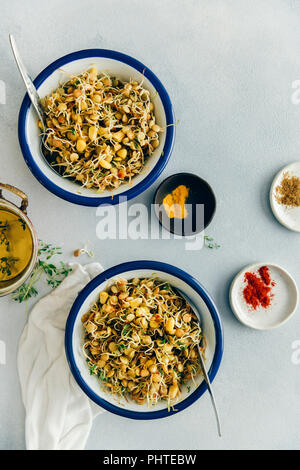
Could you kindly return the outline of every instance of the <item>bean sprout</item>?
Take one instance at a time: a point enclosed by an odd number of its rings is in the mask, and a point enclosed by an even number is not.
[[[91,374],[98,376],[105,389],[115,395],[131,399],[140,404],[147,402],[149,406],[154,405],[161,399],[166,400],[169,407],[179,399],[182,385],[189,380],[193,381],[196,375],[201,373],[201,369],[197,347],[203,341],[203,345],[200,349],[205,353],[206,343],[197,318],[184,298],[177,293],[169,284],[155,277],[142,279],[135,278],[129,281],[122,279],[114,282],[107,290],[100,293],[99,299],[82,318],[85,334],[83,350],[90,369]]]
[[[132,178],[142,172],[148,158],[159,145],[159,133],[164,130],[155,123],[154,107],[149,91],[136,81],[123,81],[115,77],[110,77],[106,72],[99,73],[95,67],[79,75],[73,76],[41,101],[46,117],[46,130],[39,121],[39,125],[43,132],[45,152],[55,157],[55,161],[51,163],[63,177],[70,178],[87,188],[94,188],[99,192],[116,189],[122,184],[130,182]]]

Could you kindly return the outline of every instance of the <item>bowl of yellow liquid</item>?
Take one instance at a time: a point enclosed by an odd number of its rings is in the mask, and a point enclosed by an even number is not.
[[[0,296],[7,295],[20,287],[31,273],[36,263],[38,251],[38,239],[34,228],[27,214],[28,199],[25,193],[11,185],[0,183]],[[3,189],[9,191],[20,197],[22,201],[20,207],[5,198],[2,193]]]

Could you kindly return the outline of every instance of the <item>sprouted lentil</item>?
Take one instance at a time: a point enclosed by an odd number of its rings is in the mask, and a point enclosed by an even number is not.
[[[140,404],[147,402],[149,406],[154,405],[161,399],[167,400],[169,407],[180,398],[181,386],[201,372],[197,346],[203,340],[201,351],[205,352],[206,344],[197,318],[186,301],[168,284],[157,277],[141,279],[136,278],[129,281],[122,279],[117,280],[105,291],[100,292],[99,299],[82,318],[85,334],[83,350],[92,375],[98,376],[106,390],[117,396],[124,396],[133,400]]]

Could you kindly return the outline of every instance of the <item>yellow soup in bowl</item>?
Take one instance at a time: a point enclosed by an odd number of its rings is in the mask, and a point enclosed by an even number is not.
[[[25,221],[17,215],[7,210],[0,210],[0,282],[13,279],[23,272],[28,265],[32,257],[33,249],[33,242],[31,232]]]

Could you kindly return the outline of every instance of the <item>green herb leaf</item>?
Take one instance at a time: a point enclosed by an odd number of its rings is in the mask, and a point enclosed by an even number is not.
[[[94,371],[97,366],[95,363],[94,365],[90,367],[90,375],[94,375]]]
[[[131,326],[130,328],[129,324],[126,324],[123,329],[121,334],[124,336],[127,336],[131,330]]]
[[[219,249],[221,245],[215,242],[213,238],[205,235],[204,238],[204,242],[205,246],[206,246],[210,249]]]
[[[124,349],[126,349],[126,345],[122,343],[118,345],[118,350],[121,352],[123,352]]]
[[[46,283],[53,288],[55,288],[59,286],[63,280],[73,270],[67,267],[62,261],[57,265],[48,261],[54,257],[54,256],[62,254],[61,248],[39,241],[38,261],[29,279],[26,283],[22,284],[20,288],[15,291],[12,295],[12,299],[20,303],[26,301],[30,298],[38,295],[38,291],[36,285],[43,275],[46,279]]]

